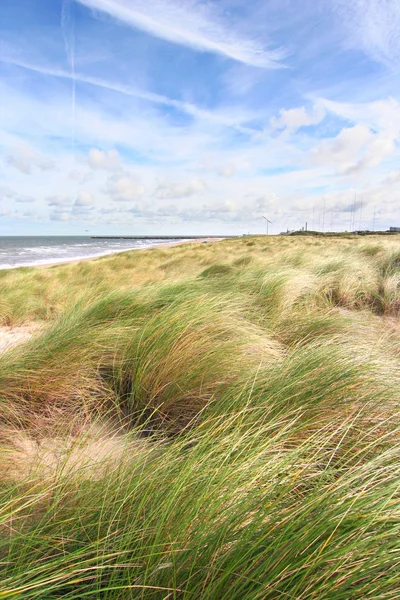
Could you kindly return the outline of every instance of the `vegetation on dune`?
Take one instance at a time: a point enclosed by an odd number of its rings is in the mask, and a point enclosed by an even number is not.
[[[400,245],[397,238],[275,238],[259,237],[125,253],[81,264],[0,272],[0,312],[3,325],[44,322],[33,339],[0,356],[0,470],[0,598],[33,599],[79,598],[230,599],[392,599],[400,596],[399,560],[400,506],[400,392],[399,379]]]

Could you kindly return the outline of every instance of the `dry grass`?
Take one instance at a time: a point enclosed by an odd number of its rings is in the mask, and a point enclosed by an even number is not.
[[[0,521],[5,535],[0,536],[0,597],[24,599],[86,598],[200,598],[216,600],[289,598],[338,600],[400,597],[398,537],[400,533],[400,327],[400,242],[397,238],[341,239],[260,237],[126,253],[79,264],[1,272],[0,308],[5,334],[22,343],[0,354]],[[32,321],[39,330],[29,339],[19,335],[30,331]]]

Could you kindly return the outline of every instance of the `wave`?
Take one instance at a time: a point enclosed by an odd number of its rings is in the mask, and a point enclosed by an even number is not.
[[[118,241],[105,243],[86,243],[69,244],[61,241],[59,246],[47,246],[43,245],[35,247],[23,247],[8,249],[0,249],[0,270],[11,269],[23,267],[32,267],[44,265],[60,264],[88,259],[120,253],[126,251],[138,249],[149,248],[169,243],[172,240],[153,240],[149,241],[143,240],[139,240],[135,242],[122,241]],[[81,248],[87,248],[87,252],[83,253]]]

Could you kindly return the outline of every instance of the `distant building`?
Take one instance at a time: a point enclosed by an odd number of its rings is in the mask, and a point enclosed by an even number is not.
[[[390,227],[389,230],[391,232],[395,232],[400,233],[400,227]]]

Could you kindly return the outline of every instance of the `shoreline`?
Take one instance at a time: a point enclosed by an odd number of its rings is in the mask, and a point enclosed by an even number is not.
[[[201,238],[193,239],[149,245],[148,247],[133,248],[111,252],[99,255],[62,261],[58,261],[34,265],[23,265],[12,267],[8,270],[27,267],[40,269],[49,268],[55,266],[75,264],[83,262],[87,262],[128,252],[137,251],[143,251],[158,248],[168,248],[191,243],[208,243],[221,241],[226,238],[220,237],[222,238]]]

